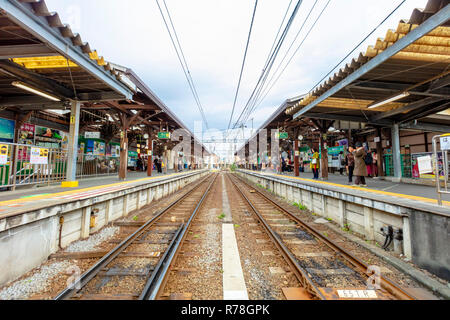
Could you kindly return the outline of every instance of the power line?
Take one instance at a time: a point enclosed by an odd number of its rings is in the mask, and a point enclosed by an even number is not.
[[[270,57],[267,62],[257,83],[251,95],[241,113],[238,119],[234,124],[233,129],[237,127],[242,116],[247,113],[250,106],[251,102],[254,98],[261,85],[263,85],[265,80],[271,69],[275,61],[281,47],[283,43],[295,17],[303,1],[299,0],[296,5],[290,17],[276,46],[269,55]]]
[[[181,55],[185,64],[187,73],[192,84],[193,91],[194,97],[195,97],[201,113],[203,119],[207,128],[208,128],[208,123],[207,123],[203,108],[201,103],[195,86],[194,81],[191,74],[184,54],[177,34],[175,27],[165,0],[163,0],[164,5],[166,9],[169,19],[171,25],[174,32],[175,37],[180,49]]]
[[[264,99],[267,95],[268,91],[267,92],[267,88],[271,88],[271,83],[273,83],[273,80],[283,64],[283,63],[290,52],[297,39],[310,17],[314,9],[318,2],[318,0],[316,0],[310,10],[302,25],[296,35],[290,46],[286,52],[282,60],[275,71],[272,75],[266,87],[263,91],[265,93],[261,94],[265,97],[257,104],[259,105]]]
[[[192,77],[184,54],[174,25],[171,17],[170,12],[166,4],[165,0],[163,0],[171,26],[172,26],[173,32],[176,40],[176,44],[174,38],[170,29],[158,0],[156,2],[163,20],[176,53],[179,61],[182,67],[184,73],[187,80],[195,101],[197,105],[203,120],[207,128],[209,128],[197,91]]]
[[[356,50],[385,22],[407,1],[403,0],[393,11],[389,13],[389,15],[382,20],[369,34],[352,49],[341,61],[337,64],[319,81],[314,85],[310,91],[310,92],[317,86],[325,79],[343,62]]]
[[[332,0],[328,0],[328,1],[324,7],[307,33],[297,48],[294,52],[284,69],[283,69],[281,73],[285,72],[284,71],[290,63],[309,35],[319,20],[331,1]],[[259,97],[256,97],[254,102],[252,106],[249,110],[244,122],[248,121],[247,120],[250,116],[253,111],[258,107],[262,100],[258,103],[257,104],[257,99],[261,96],[257,96]],[[315,2],[314,4],[310,11],[296,36],[296,39],[306,23],[307,20],[310,16],[316,4]],[[295,38],[294,41],[286,54],[287,55],[295,41]],[[281,62],[280,66],[283,63]],[[276,73],[275,71],[274,76]],[[270,80],[269,83],[270,85]],[[267,95],[268,91],[266,94]]]
[[[377,30],[404,4],[407,0],[402,0],[400,4],[389,13],[374,29],[361,41],[343,58],[319,81],[313,86],[309,92],[311,92],[324,80],[338,67],[356,50]],[[263,97],[259,102],[256,108],[262,103],[274,86],[276,84],[295,55],[295,52],[294,54],[273,83],[266,92]],[[297,52],[299,48],[295,51]],[[304,39],[302,42],[303,43]],[[270,85],[270,80],[269,83]]]
[[[236,92],[233,104],[232,111],[229,122],[228,126],[228,130],[230,128],[236,104],[241,82],[244,69],[248,50],[250,40],[252,31],[257,8],[258,0],[255,0],[255,3],[249,31],[245,50],[242,64]]]
[[[273,51],[275,46],[277,43],[278,37],[281,31],[287,16],[292,3],[292,0],[291,0],[286,11],[275,38],[265,63],[265,67],[264,70],[266,69],[268,65]],[[255,96],[256,98],[260,93],[260,91],[265,82],[267,78],[269,73],[266,73],[264,76],[262,83],[263,83],[259,88]],[[254,100],[253,98],[252,102],[252,104]],[[243,121],[245,123],[246,121],[247,120]]]
[[[268,87],[269,88],[264,95],[264,96],[259,102],[252,112],[253,111],[262,103],[274,86],[278,81],[297,53],[300,49],[317,23],[320,19],[326,9],[331,1],[332,0],[328,0],[328,1],[318,16],[315,20],[313,24],[310,28],[305,36],[302,40],[299,45],[294,52],[274,82],[270,85],[270,81]]]

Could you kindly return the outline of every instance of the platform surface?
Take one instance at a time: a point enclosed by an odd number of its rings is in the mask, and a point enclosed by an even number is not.
[[[107,193],[125,189],[138,185],[143,182],[155,182],[170,178],[172,178],[177,175],[186,174],[193,171],[186,170],[178,173],[170,171],[166,174],[153,173],[152,177],[147,177],[147,172],[129,172],[126,181],[120,181],[117,176],[106,176],[83,179],[79,180],[79,186],[75,188],[62,188],[60,184],[52,186],[40,187],[36,187],[25,189],[21,189],[14,191],[6,191],[0,192],[0,218],[3,216],[33,209],[47,205],[50,206],[70,200],[77,200],[94,196],[102,195]]]
[[[367,192],[371,192],[378,195],[392,196],[412,200],[414,200],[430,204],[437,204],[437,195],[435,187],[431,186],[392,182],[375,178],[366,178],[366,183],[369,187],[358,187],[348,184],[348,176],[337,174],[329,174],[328,180],[312,180],[313,174],[309,172],[301,172],[299,177],[295,177],[292,172],[287,172],[282,174],[278,174],[270,171],[258,171],[246,170],[265,175],[271,175],[285,178],[289,178],[298,181],[306,181],[316,183],[320,185],[328,185],[340,187],[349,190],[361,190]],[[450,194],[443,194],[442,198],[445,206],[449,206],[449,212],[450,210]],[[355,176],[352,181],[355,182]]]

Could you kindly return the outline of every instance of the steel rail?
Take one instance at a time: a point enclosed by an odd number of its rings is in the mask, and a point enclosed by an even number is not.
[[[268,197],[263,193],[255,188],[254,188],[240,177],[236,176],[241,182],[256,191],[261,196],[270,203],[275,206],[286,215],[315,236],[318,240],[325,244],[330,248],[355,267],[359,273],[367,277],[368,276],[367,272],[368,266],[353,255],[338,245],[329,240],[313,227],[309,225]],[[416,298],[412,295],[403,290],[400,286],[393,281],[387,279],[382,276],[380,276],[381,287],[398,299],[403,300],[416,300]]]
[[[326,300],[325,296],[323,295],[308,275],[307,271],[302,267],[300,266],[295,257],[285,245],[279,235],[275,233],[252,203],[233,179],[230,178],[230,180],[234,186],[252,209],[254,213],[257,217],[264,227],[267,233],[279,249],[282,254],[285,261],[289,264],[295,275],[303,287],[313,296],[318,298],[322,300]]]
[[[194,187],[185,194],[161,210],[152,218],[130,235],[113,249],[102,258],[93,266],[80,276],[80,278],[74,283],[67,287],[56,296],[53,300],[59,300],[70,299],[73,295],[84,287],[105,267],[118,256],[149,228],[154,224],[172,208],[180,202],[184,200],[195,191],[199,189],[203,182],[204,182],[209,178],[208,176],[203,179]]]
[[[155,268],[147,282],[142,293],[139,298],[139,300],[156,300],[161,294],[165,284],[167,282],[169,271],[171,268],[172,264],[175,260],[190,228],[193,220],[194,220],[217,178],[218,174],[216,174],[210,183],[187,222],[179,229],[171,244],[164,254],[164,255]]]

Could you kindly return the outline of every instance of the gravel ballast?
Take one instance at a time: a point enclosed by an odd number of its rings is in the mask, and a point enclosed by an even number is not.
[[[65,271],[73,265],[66,261],[61,262],[56,262],[50,265],[46,265],[41,267],[38,272],[34,273],[33,275],[20,281],[18,281],[0,291],[0,300],[23,300],[28,298],[32,295],[46,290],[51,284],[51,279],[60,273]]]
[[[119,227],[115,227],[107,227],[103,229],[97,233],[84,240],[80,240],[73,243],[68,246],[65,251],[68,252],[82,252],[95,251],[97,248],[97,246],[113,237],[120,229]]]

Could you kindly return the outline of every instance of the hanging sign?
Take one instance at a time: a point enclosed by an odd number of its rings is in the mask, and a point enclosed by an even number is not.
[[[41,148],[33,148],[35,147],[31,148],[30,157],[30,163],[33,164],[48,164],[48,157],[49,149]]]
[[[448,135],[445,135],[440,138],[440,142],[441,150],[445,151],[446,150],[450,150],[450,134],[446,134]]]
[[[7,164],[8,150],[8,145],[2,144],[0,144],[0,165],[4,165]]]
[[[286,132],[278,132],[280,133],[276,133],[276,138],[279,139],[288,139],[288,133]]]
[[[86,139],[100,139],[100,132],[85,132],[84,136],[85,136]]]
[[[158,132],[158,139],[170,139],[170,132]]]

